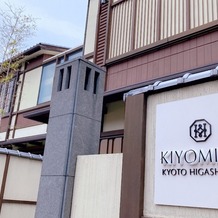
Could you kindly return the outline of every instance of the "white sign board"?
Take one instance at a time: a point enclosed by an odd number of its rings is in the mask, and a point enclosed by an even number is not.
[[[218,93],[210,95],[186,99],[157,105],[156,118],[156,137],[155,160],[155,204],[195,207],[212,208],[218,208],[218,127]]]

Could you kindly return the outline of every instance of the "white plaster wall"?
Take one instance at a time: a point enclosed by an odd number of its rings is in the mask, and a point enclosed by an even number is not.
[[[89,0],[89,8],[87,20],[86,35],[85,42],[84,53],[85,55],[90,53],[94,52],[95,40],[96,34],[97,16],[99,5],[100,0]]]
[[[144,216],[147,218],[176,218],[174,217],[183,218],[218,218],[218,211],[212,209],[180,207],[174,206],[159,206],[154,204],[154,183],[155,179],[154,175],[155,169],[155,138],[156,108],[157,104],[179,100],[193,97],[202,96],[215,93],[218,93],[218,81],[210,82],[188,87],[165,92],[158,94],[152,95],[148,97],[148,102],[146,128],[146,134],[145,173],[145,178],[144,201]],[[178,186],[179,189],[179,183]]]
[[[37,198],[39,183],[41,174],[41,170],[42,162],[37,160],[34,160],[26,158],[22,158],[14,156],[11,156],[9,165],[7,178],[4,195],[4,199],[16,200],[35,201],[37,200]]]
[[[16,115],[13,115],[12,118],[10,127],[11,129],[15,127],[16,119]]]
[[[22,81],[24,76],[22,73],[19,77],[18,81],[17,82],[17,89],[15,97],[15,101],[14,105],[13,112],[16,112],[18,109],[18,105],[20,104],[18,104],[20,99],[21,91]]]
[[[76,170],[76,174],[74,188],[74,192],[72,206],[71,218],[119,218],[120,202],[121,181],[122,163],[122,154],[110,154],[105,155],[98,155],[78,156]]]
[[[43,125],[39,125],[25,128],[20,129],[16,129],[15,131],[15,135],[14,138],[19,138],[24,137],[37,135],[41,134],[45,134],[47,131],[47,124],[41,124]]]
[[[43,67],[40,67],[26,73],[25,76],[24,85],[23,87],[19,110],[21,110],[36,106],[37,104],[38,95],[40,83],[42,68]]]
[[[27,205],[19,204],[7,203],[3,203],[1,210],[0,217],[1,218],[34,218],[35,210],[35,205]]]
[[[16,112],[18,110],[18,106],[19,100],[21,93],[21,89],[23,77],[25,75],[21,74],[19,77],[19,79],[17,83],[17,89],[16,93],[14,106],[13,111],[14,112]]]
[[[124,129],[124,122],[125,110],[124,112],[125,103],[122,101],[119,101],[115,102],[107,104],[107,112],[104,116],[103,131],[110,131],[115,130]]]
[[[1,134],[0,132],[0,141],[5,141],[6,137],[6,132],[2,132]]]

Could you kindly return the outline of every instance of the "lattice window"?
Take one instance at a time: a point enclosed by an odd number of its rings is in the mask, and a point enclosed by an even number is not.
[[[12,79],[11,81],[0,84],[0,109],[2,113],[3,111],[3,114],[11,112],[10,111],[12,103],[12,99],[14,86],[14,81],[16,80]]]

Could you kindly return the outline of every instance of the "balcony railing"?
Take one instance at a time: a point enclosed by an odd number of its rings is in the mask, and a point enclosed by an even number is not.
[[[117,131],[113,131],[105,132],[101,133],[99,149],[99,153],[102,154],[118,153],[122,153],[123,151],[123,139],[124,131],[122,130],[115,130]]]

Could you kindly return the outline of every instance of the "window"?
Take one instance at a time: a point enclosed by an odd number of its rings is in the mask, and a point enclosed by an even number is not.
[[[67,60],[70,61],[68,60],[73,60],[74,59],[82,56],[82,51],[84,50],[81,49],[76,51],[75,51],[67,55]]]
[[[39,104],[46,102],[51,100],[52,89],[53,81],[55,70],[55,62],[53,62],[48,64],[43,67],[41,80],[39,92],[38,103]]]
[[[5,113],[9,113],[11,108],[12,103],[12,99],[14,86],[14,81],[16,80],[12,79],[11,81],[0,84],[0,109],[4,111],[1,112]]]

